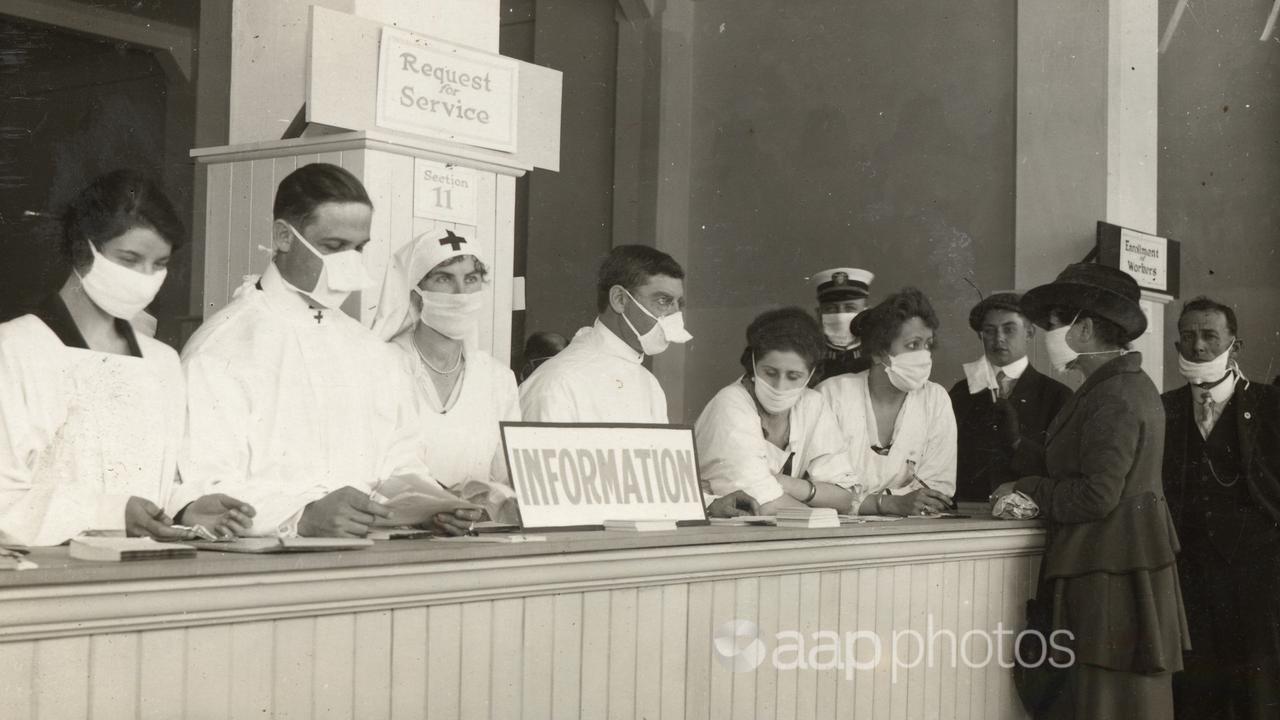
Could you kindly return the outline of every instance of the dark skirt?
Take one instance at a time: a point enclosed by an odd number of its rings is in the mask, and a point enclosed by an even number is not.
[[[1131,571],[1121,574],[1097,572],[1049,581],[1054,597],[1054,628],[1069,630],[1072,634],[1076,662],[1109,670],[1142,675],[1176,672],[1183,667],[1183,651],[1189,647],[1189,637],[1176,564],[1161,568]]]

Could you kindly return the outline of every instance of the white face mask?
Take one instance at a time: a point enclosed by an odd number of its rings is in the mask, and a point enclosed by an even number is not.
[[[1062,373],[1066,371],[1069,365],[1077,359],[1079,354],[1067,345],[1066,335],[1073,325],[1068,325],[1045,332],[1045,343],[1050,363],[1056,372]]]
[[[444,293],[419,290],[415,288],[413,292],[417,293],[421,300],[420,320],[425,325],[436,330],[446,337],[458,340],[464,339],[476,330],[478,315],[483,306],[483,298],[480,292],[468,293]]]
[[[928,350],[908,351],[895,356],[889,356],[889,363],[884,365],[885,369],[891,383],[894,387],[903,392],[911,392],[919,389],[927,383],[931,374],[932,362],[932,353]]]
[[[100,253],[91,241],[86,239],[93,256],[93,265],[85,275],[76,273],[87,295],[102,310],[113,317],[125,320],[131,320],[145,309],[155,297],[167,274],[167,269],[160,269],[150,274],[139,272],[116,263]]]
[[[849,325],[858,312],[840,312],[838,313],[822,313],[823,332],[827,339],[833,346],[842,347],[849,347],[853,342],[853,337]]]
[[[653,356],[664,352],[672,342],[680,344],[687,342],[693,338],[684,327],[683,315],[681,311],[660,318],[656,317],[646,308],[627,290],[623,288],[627,295],[638,308],[646,315],[655,320],[655,324],[644,334],[639,333],[631,321],[624,312],[622,316],[624,320],[640,342],[642,352],[646,355]]]
[[[753,355],[752,361],[753,387],[755,398],[768,413],[775,415],[790,411],[797,403],[802,396],[813,374],[813,369],[802,385],[786,390],[779,390],[773,387],[766,379],[759,376],[756,369]]]
[[[1180,374],[1189,382],[1196,385],[1213,384],[1225,377],[1232,368],[1232,363],[1230,357],[1231,349],[1235,342],[1233,338],[1232,343],[1218,356],[1209,361],[1201,362],[1190,361],[1185,359],[1179,351],[1178,356],[1178,366]]]
[[[339,308],[351,293],[374,284],[364,268],[361,254],[355,250],[346,250],[324,255],[293,227],[286,223],[292,233],[312,254],[321,259],[323,265],[314,289],[308,290],[294,286],[286,280],[286,284],[311,298],[326,308],[333,309]]]
[[[1099,351],[1080,353],[1070,347],[1067,341],[1067,335],[1078,319],[1079,311],[1070,324],[1045,332],[1045,341],[1050,363],[1057,372],[1061,373],[1066,371],[1079,357],[1089,355],[1119,354],[1124,355],[1127,351],[1122,349],[1118,350]]]

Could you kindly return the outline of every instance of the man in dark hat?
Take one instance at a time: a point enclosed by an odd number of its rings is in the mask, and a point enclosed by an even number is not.
[[[1232,308],[1202,296],[1184,304],[1178,322],[1178,366],[1187,384],[1162,395],[1167,419],[1164,450],[1164,483],[1182,549],[1178,563],[1192,644],[1185,670],[1175,677],[1174,690],[1176,718],[1274,718],[1280,711],[1280,550],[1280,388],[1245,380],[1236,361],[1239,345],[1236,316]]]
[[[867,307],[870,286],[875,274],[860,268],[843,267],[829,269],[816,273],[813,279],[816,287],[818,306],[817,315],[826,339],[824,356],[810,383],[810,387],[816,386],[821,380],[841,374],[863,372],[871,367],[871,358],[863,355],[860,341],[853,329],[854,318]]]
[[[956,500],[985,501],[997,486],[1018,479],[1011,465],[1016,444],[1024,437],[1042,446],[1048,426],[1070,396],[1071,389],[1039,372],[1030,365],[1027,353],[1035,334],[1035,327],[1019,309],[1020,296],[1012,291],[989,295],[974,307],[969,314],[969,325],[978,334],[984,349],[984,356],[964,365],[966,379],[956,383],[950,391],[958,432],[957,484]]]
[[[1050,361],[1058,369],[1075,369],[1085,379],[1047,429],[1044,447],[1023,440],[1013,463],[1024,477],[996,488],[993,501],[1014,490],[1033,499],[1048,527],[1032,621],[1041,632],[1069,632],[1072,652],[1060,686],[1030,682],[1040,673],[1030,665],[1014,676],[1021,696],[1036,717],[1170,718],[1173,714],[1172,674],[1183,668],[1182,653],[1188,646],[1176,561],[1177,541],[1162,484],[1165,414],[1158,390],[1142,368],[1141,355],[1130,346],[1147,328],[1136,280],[1114,267],[1086,263],[1069,265],[1054,282],[1027,291],[1019,305],[1026,316],[1047,331],[1045,341]]]

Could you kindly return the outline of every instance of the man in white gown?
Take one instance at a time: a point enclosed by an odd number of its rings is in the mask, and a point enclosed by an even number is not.
[[[667,424],[667,403],[662,387],[643,363],[644,357],[660,354],[672,343],[686,343],[692,338],[683,325],[684,271],[668,254],[647,246],[625,245],[614,248],[600,266],[597,282],[597,319],[591,327],[579,329],[567,348],[540,366],[520,388],[520,402],[524,420],[534,422]]]
[[[685,343],[693,338],[683,326],[684,270],[671,256],[648,246],[626,245],[615,247],[602,263],[597,276],[597,319],[591,327],[579,329],[567,348],[538,367],[520,387],[520,407],[525,422],[666,424],[668,420],[666,396],[659,382],[643,365],[644,357],[660,354],[672,343]],[[710,515],[723,517],[759,513],[758,503],[740,489],[722,497],[704,496]]]
[[[188,438],[181,464],[185,491],[227,491],[257,508],[252,530],[254,535],[363,537],[377,519],[389,516],[390,509],[370,498],[390,477],[434,485],[427,468],[408,381],[387,345],[339,309],[350,293],[370,284],[359,254],[370,237],[372,204],[359,180],[338,166],[319,163],[299,168],[281,181],[273,208],[274,259],[259,280],[242,285],[231,304],[206,321],[181,355],[188,385]],[[420,523],[429,518],[396,517],[397,521]]]

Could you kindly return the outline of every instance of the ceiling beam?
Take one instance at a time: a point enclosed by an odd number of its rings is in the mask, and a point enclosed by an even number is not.
[[[188,82],[192,77],[194,42],[192,28],[84,4],[70,0],[6,0],[0,7],[0,14],[26,21],[60,28],[82,34],[119,41],[168,53],[172,63]]]

